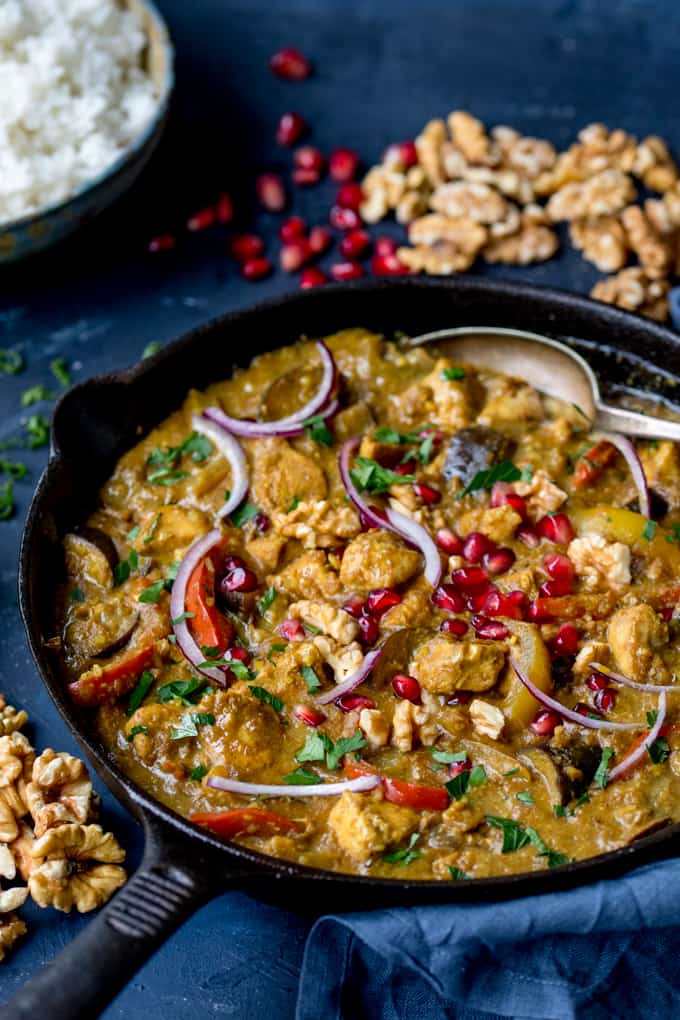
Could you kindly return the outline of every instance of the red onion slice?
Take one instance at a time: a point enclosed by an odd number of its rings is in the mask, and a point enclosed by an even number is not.
[[[245,497],[249,486],[248,466],[244,452],[239,442],[227,431],[220,425],[205,418],[201,415],[195,414],[192,418],[192,429],[210,438],[230,466],[232,478],[229,498],[219,510],[217,514],[218,519],[223,519],[239,506]]]
[[[298,786],[283,784],[262,784],[239,781],[220,776],[211,776],[206,779],[206,785],[211,788],[242,795],[278,797],[338,796],[345,792],[365,792],[378,786],[381,780],[379,775],[366,775],[351,780],[320,784]]]
[[[594,719],[567,708],[558,701],[549,696],[533,683],[515,661],[510,659],[512,666],[516,674],[522,683],[537,701],[569,721],[578,725],[595,730],[626,731],[641,729],[645,729],[646,723],[619,723],[598,719]]]
[[[333,357],[323,342],[316,340],[316,346],[322,361],[323,373],[319,388],[312,398],[296,412],[275,421],[265,422],[244,421],[227,415],[218,408],[208,408],[203,412],[204,416],[236,435],[252,438],[272,436],[298,435],[303,431],[301,423],[321,412],[328,403],[337,381],[337,371]]]
[[[605,679],[613,681],[627,687],[646,692],[676,691],[680,692],[680,684],[649,684],[636,682],[631,680],[626,676],[610,670],[601,664],[596,662],[590,662],[587,667]]]
[[[384,511],[385,517],[377,513],[362,497],[352,481],[350,473],[350,459],[360,442],[359,437],[346,440],[342,447],[339,456],[339,470],[342,482],[352,502],[366,520],[375,527],[390,530],[415,546],[420,550],[425,560],[424,576],[434,588],[438,586],[442,574],[441,556],[436,544],[424,527],[402,513],[389,508]]]
[[[611,782],[624,774],[642,758],[658,737],[665,721],[667,710],[667,699],[666,692],[662,691],[659,697],[657,716],[654,724],[642,742],[625,758],[607,774],[607,782]]]
[[[207,554],[221,541],[222,535],[219,529],[214,529],[195,541],[189,548],[182,561],[172,587],[170,602],[170,611],[171,623],[177,644],[182,653],[196,671],[220,686],[226,686],[225,674],[217,667],[198,667],[207,658],[197,645],[189,631],[186,620],[181,618],[185,611],[186,588],[190,577],[194,569]]]
[[[303,419],[303,421],[279,428],[274,432],[264,432],[261,427],[261,423],[253,422],[242,423],[250,427],[246,438],[262,438],[272,435],[282,438],[292,438],[302,435],[305,431],[304,421],[308,419]],[[211,421],[222,429],[236,431],[232,429],[231,419],[218,408],[212,407],[206,409],[203,413],[205,418]],[[339,401],[335,397],[328,405],[318,413],[326,422],[333,417],[339,410]],[[245,438],[247,433],[241,428],[240,433]],[[262,423],[267,425],[276,423]]]
[[[365,656],[361,666],[341,683],[332,688],[332,689],[316,699],[319,705],[324,705],[334,701],[353,690],[367,678],[375,666],[382,653],[382,648],[370,652]]]
[[[617,433],[606,431],[598,431],[593,434],[593,438],[606,441],[615,446],[625,459],[630,470],[638,492],[639,512],[649,519],[651,515],[651,505],[648,485],[644,470],[634,444],[626,437]]]

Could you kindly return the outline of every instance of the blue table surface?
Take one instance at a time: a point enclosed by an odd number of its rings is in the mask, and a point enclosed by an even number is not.
[[[573,0],[448,0],[334,2],[318,0],[241,0],[156,0],[168,19],[177,50],[178,81],[171,122],[162,147],[136,187],[116,208],[59,249],[2,272],[0,294],[0,347],[14,346],[24,354],[27,368],[19,377],[0,377],[0,443],[19,434],[28,413],[20,407],[19,393],[35,383],[53,384],[48,365],[56,355],[66,358],[75,380],[135,362],[149,341],[166,342],[219,313],[296,286],[280,272],[258,286],[244,282],[226,256],[226,233],[221,229],[188,238],[171,257],[152,260],[144,253],[146,239],[172,229],[224,187],[233,193],[244,225],[254,214],[249,182],[256,167],[286,168],[289,158],[273,143],[274,126],[283,110],[298,109],[314,127],[313,140],[325,150],[344,143],[357,147],[367,164],[377,159],[388,141],[414,136],[426,120],[455,108],[469,109],[489,123],[507,123],[563,145],[585,124],[597,120],[638,133],[659,133],[680,150],[678,106],[680,10],[676,2]],[[263,1011],[281,1018],[292,1017],[304,942],[311,921],[231,893],[208,904],[168,942],[105,1013],[107,1020],[147,1016],[186,1017],[190,1010],[235,1017]],[[17,486],[17,515],[0,526],[0,689],[29,712],[31,737],[38,748],[77,749],[42,687],[28,653],[16,602],[16,561],[24,515],[46,456],[44,450],[26,453],[31,475]],[[29,935],[0,969],[0,1001],[80,932],[87,919],[26,907]],[[598,275],[571,250],[536,268],[479,271],[587,292]],[[267,70],[267,57],[281,45],[298,45],[314,59],[316,75],[303,85],[277,81]],[[105,824],[119,834],[133,867],[141,855],[141,830],[101,786]],[[323,222],[334,190],[327,182],[298,196],[296,208],[312,222]],[[276,218],[259,214],[257,228],[273,242]]]

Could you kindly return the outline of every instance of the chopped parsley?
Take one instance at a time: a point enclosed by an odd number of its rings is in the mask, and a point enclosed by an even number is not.
[[[138,601],[142,603],[158,603],[162,595],[166,589],[166,583],[165,579],[160,579],[155,582],[143,590],[138,597]]]
[[[135,687],[131,693],[126,711],[128,717],[132,716],[139,707],[148,693],[154,682],[154,675],[146,669],[141,675]]]
[[[455,777],[445,784],[445,788],[453,799],[459,799],[467,793],[468,791],[485,783],[488,777],[483,765],[477,765],[470,770],[462,771]]]
[[[11,375],[15,375],[22,371],[24,364],[23,356],[16,350],[4,349],[0,349],[0,373]]]
[[[387,491],[393,484],[413,483],[416,479],[414,475],[400,475],[393,471],[380,465],[377,461],[359,456],[355,460],[355,466],[350,472],[350,476],[355,485],[361,490],[376,494]]]
[[[435,436],[435,432],[431,432],[424,437],[418,449],[417,454],[418,461],[423,464],[427,464],[430,462]]]
[[[249,691],[261,702],[269,705],[279,713],[283,711],[285,703],[280,699],[263,687],[254,685],[249,685]],[[234,664],[229,662],[232,669]],[[241,667],[244,664],[240,663]],[[237,674],[239,673],[235,670]]]
[[[130,553],[127,559],[119,561],[114,567],[114,579],[117,586],[121,585],[130,577],[131,573],[138,569],[138,553],[133,549]]]
[[[174,700],[178,700],[184,705],[189,706],[199,701],[203,694],[207,685],[206,680],[193,677],[185,681],[173,681],[160,687],[157,692],[157,698],[159,703],[168,703]]]
[[[28,437],[28,444],[29,448],[34,449],[41,447],[47,443],[49,439],[49,432],[50,428],[49,421],[42,415],[30,415],[25,427]]]
[[[177,625],[187,620],[195,617],[196,613],[184,611],[177,617],[171,620],[171,625]]]
[[[71,601],[78,602],[84,602],[85,598],[84,593],[78,588],[76,587],[71,590],[70,595]]]
[[[267,659],[271,661],[271,658],[274,653],[284,652],[288,646],[284,643],[275,643],[277,642],[271,644],[268,651],[267,655]]]
[[[149,544],[152,540],[155,534],[157,529],[160,522],[161,514],[157,513],[152,522],[146,535],[143,540],[143,544]]]
[[[604,788],[607,784],[609,763],[614,754],[614,750],[610,748],[603,748],[601,758],[596,771],[594,775],[593,780],[600,788]]]
[[[298,762],[315,761],[325,762],[327,768],[331,771],[336,771],[343,756],[348,753],[359,750],[364,747],[367,743],[359,729],[351,738],[340,738],[335,744],[327,734],[315,731],[308,735],[304,746],[296,753],[295,758]]]
[[[524,827],[516,821],[496,816],[487,815],[486,820],[491,826],[500,829],[503,835],[502,853],[514,852],[530,844],[537,848],[537,856],[546,858],[547,866],[551,868],[566,863],[568,858],[560,852],[551,850],[533,827]]]
[[[308,692],[312,693],[318,690],[321,685],[319,678],[313,668],[308,666],[303,666],[300,670],[301,675],[306,685]]]
[[[143,725],[134,725],[131,729],[127,735],[127,741],[131,742],[137,734],[141,733],[148,734],[148,728]]]
[[[156,341],[150,341],[144,348],[142,352],[142,359],[148,358],[158,353],[162,349],[162,345]]]
[[[147,483],[157,485],[170,486],[188,476],[189,472],[179,469],[177,466],[183,455],[190,455],[192,462],[199,463],[205,460],[213,450],[212,444],[206,436],[194,431],[189,434],[179,446],[163,448],[155,447],[147,458],[147,466],[156,469],[147,473]]]
[[[647,749],[649,757],[654,764],[661,764],[666,761],[670,753],[670,748],[666,739],[662,737],[658,737]]]
[[[310,439],[319,445],[327,447],[333,447],[334,437],[332,432],[321,414],[317,414],[309,418],[303,422],[305,433]]]
[[[60,357],[53,359],[50,363],[50,369],[57,380],[63,388],[68,388],[71,384],[71,377],[68,371],[65,360]]]
[[[25,390],[21,395],[21,406],[28,407],[39,402],[48,401],[53,399],[55,394],[40,383]]]
[[[535,803],[533,796],[531,791],[522,791],[516,794],[516,799],[522,803],[528,805],[534,805]]]
[[[277,597],[278,593],[276,588],[273,586],[267,589],[257,603],[257,607],[260,615],[264,615],[271,606]]]
[[[448,381],[458,381],[464,379],[466,374],[462,368],[456,367],[450,367],[442,370],[441,375],[442,378]]]
[[[445,765],[465,761],[467,757],[467,753],[464,751],[454,753],[430,748],[430,752],[431,756],[435,762]]]
[[[214,715],[210,713],[186,713],[183,717],[178,727],[173,727],[171,731],[171,739],[176,740],[198,736],[198,726],[214,725],[215,721]]]
[[[323,778],[315,772],[301,767],[283,777],[286,784],[291,785],[317,785],[323,782]]]
[[[421,851],[414,849],[420,837],[420,833],[413,833],[410,838],[406,848],[385,854],[383,858],[385,862],[402,866],[407,866],[422,856]]]
[[[292,500],[290,505],[288,508],[287,513],[291,513],[295,511],[299,505],[300,501],[299,496],[295,495]]]
[[[510,777],[514,776],[518,774],[520,770],[518,766],[504,773],[504,777]]]
[[[245,524],[259,513],[258,507],[254,503],[246,502],[236,509],[231,515],[231,521],[234,527],[242,528]]]
[[[10,518],[14,512],[15,506],[13,498],[13,482],[7,481],[4,486],[0,486],[0,520],[6,520]]]
[[[184,478],[189,477],[189,472],[177,469],[173,469],[169,467],[164,467],[152,472],[147,475],[147,482],[152,485],[171,486]]]
[[[462,870],[454,866],[449,867],[450,876],[452,880],[465,880],[469,878],[468,874]]]
[[[5,473],[9,475],[13,479],[17,481],[23,479],[28,472],[27,466],[21,462],[15,462],[0,458],[0,474]]]
[[[126,537],[130,542],[134,542],[138,538],[140,531],[139,526],[135,526],[127,533]]]
[[[569,813],[568,809],[563,805],[557,804],[553,806],[553,811],[556,817],[567,817]]]
[[[374,432],[374,437],[376,441],[392,445],[400,445],[414,443],[418,442],[421,437],[418,433],[403,433],[386,426],[381,426]]]
[[[523,475],[522,471],[510,461],[503,461],[487,469],[477,472],[472,479],[458,495],[458,500],[473,492],[489,489],[498,481],[512,482],[520,480]]]
[[[200,764],[194,768],[189,771],[188,778],[196,782],[200,782],[208,772],[208,768],[203,764]]]
[[[680,524],[674,522],[671,526],[671,534],[666,535],[666,541],[670,543],[680,544]]]
[[[647,520],[644,528],[642,532],[642,537],[646,540],[651,542],[653,540],[657,528],[657,524],[652,520]]]

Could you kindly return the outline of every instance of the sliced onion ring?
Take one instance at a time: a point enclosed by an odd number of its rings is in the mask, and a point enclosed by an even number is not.
[[[221,454],[229,463],[231,470],[231,486],[229,498],[219,510],[217,514],[218,519],[223,519],[239,506],[245,497],[249,486],[248,466],[244,452],[238,440],[220,425],[207,419],[203,415],[195,414],[192,418],[192,429],[210,438]]]
[[[382,653],[382,648],[367,653],[360,667],[342,682],[316,699],[318,704],[325,705],[336,700],[355,689],[358,685],[365,681],[375,666]]]
[[[196,671],[220,686],[226,686],[225,674],[217,667],[203,667],[198,665],[206,659],[190,633],[185,619],[181,619],[185,611],[186,587],[193,571],[205,556],[221,541],[222,535],[219,529],[214,529],[195,541],[189,548],[182,561],[172,587],[170,602],[170,613],[171,623],[177,644],[182,653]]]
[[[651,505],[648,485],[644,470],[634,444],[626,437],[617,433],[606,431],[598,431],[593,433],[593,437],[597,440],[604,440],[615,446],[626,460],[638,492],[639,512],[647,518],[651,518]]]
[[[533,697],[547,708],[555,712],[572,723],[588,728],[615,731],[626,731],[644,729],[647,723],[621,723],[611,722],[607,720],[593,719],[567,708],[558,701],[549,696],[533,683],[517,663],[511,659],[512,666],[517,676]]]
[[[339,457],[339,470],[342,482],[352,502],[366,520],[375,527],[389,530],[419,548],[425,560],[424,576],[435,589],[439,583],[442,575],[441,556],[435,543],[424,527],[398,511],[388,508],[384,512],[386,518],[376,512],[362,497],[354,485],[350,473],[350,458],[359,445],[360,439],[356,437],[346,441],[342,446]]]
[[[260,438],[275,434],[278,438],[290,438],[302,435],[305,431],[304,419],[300,422],[278,428],[274,433],[261,431],[260,423],[254,422],[246,423],[253,426],[253,430],[248,432],[248,438]],[[231,429],[231,420],[219,408],[211,407],[202,412],[204,417],[228,433]],[[328,405],[319,412],[319,416],[326,422],[338,412],[340,405],[338,399],[334,398]],[[245,433],[241,430],[241,435],[245,437]],[[273,423],[262,423],[268,425]]]
[[[659,697],[657,716],[655,722],[644,739],[634,750],[607,774],[607,782],[611,782],[624,774],[642,758],[651,746],[658,738],[665,721],[667,709],[667,700],[666,691],[662,690]]]
[[[322,361],[323,373],[319,387],[313,397],[296,412],[277,420],[266,422],[246,421],[227,415],[218,408],[212,407],[205,409],[204,416],[234,434],[249,438],[272,436],[299,435],[302,431],[302,422],[321,412],[329,402],[337,381],[337,371],[333,357],[323,342],[316,340],[316,346]]]
[[[232,780],[226,777],[215,775],[207,778],[205,782],[208,787],[236,794],[257,796],[278,797],[338,796],[346,792],[364,792],[374,788],[380,784],[381,780],[379,775],[368,775],[359,777],[355,779],[326,784],[296,786],[284,784],[261,784]]]
[[[603,678],[637,690],[648,692],[673,691],[680,692],[680,684],[649,684],[636,682],[631,680],[624,675],[610,670],[602,664],[595,662],[590,662],[587,667]]]

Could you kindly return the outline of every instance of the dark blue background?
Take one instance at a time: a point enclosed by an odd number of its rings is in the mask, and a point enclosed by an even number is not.
[[[170,129],[152,164],[128,198],[77,238],[21,266],[0,270],[0,347],[19,347],[28,367],[19,378],[0,377],[0,442],[19,434],[27,413],[20,408],[19,392],[36,382],[51,384],[48,362],[59,354],[71,364],[74,380],[136,361],[148,341],[166,341],[218,313],[296,285],[281,273],[258,285],[245,284],[226,255],[227,233],[222,229],[188,238],[170,258],[148,259],[143,250],[151,235],[173,229],[223,188],[233,191],[244,225],[251,221],[250,174],[263,165],[284,169],[289,160],[271,141],[277,119],[287,109],[299,110],[314,127],[313,140],[324,149],[345,143],[358,148],[367,163],[375,161],[388,141],[414,136],[426,120],[455,108],[469,109],[489,123],[506,123],[564,145],[584,124],[597,120],[638,133],[659,133],[680,150],[680,121],[677,110],[680,8],[676,2],[569,0],[486,2],[479,0],[346,3],[290,0],[277,4],[246,0],[158,0],[176,42],[178,82]],[[297,981],[308,921],[230,893],[207,906],[164,947],[106,1013],[106,1018],[153,1016],[174,1020],[195,1011],[239,1018],[265,1011],[280,1018],[293,1016]],[[74,750],[72,741],[43,690],[28,655],[16,605],[16,558],[24,513],[45,457],[43,451],[27,455],[31,476],[17,486],[17,514],[0,528],[0,689],[29,712],[35,746]],[[28,907],[29,936],[0,968],[0,1000],[74,936],[87,920]],[[483,270],[587,292],[598,274],[571,251],[545,265],[527,269]],[[280,46],[293,44],[314,58],[316,76],[305,84],[281,83],[267,71],[267,57]],[[140,858],[141,832],[106,793],[105,820],[127,846],[131,865]],[[327,184],[299,195],[296,208],[312,222],[323,222],[334,190]],[[276,220],[261,214],[257,229],[273,238]]]

